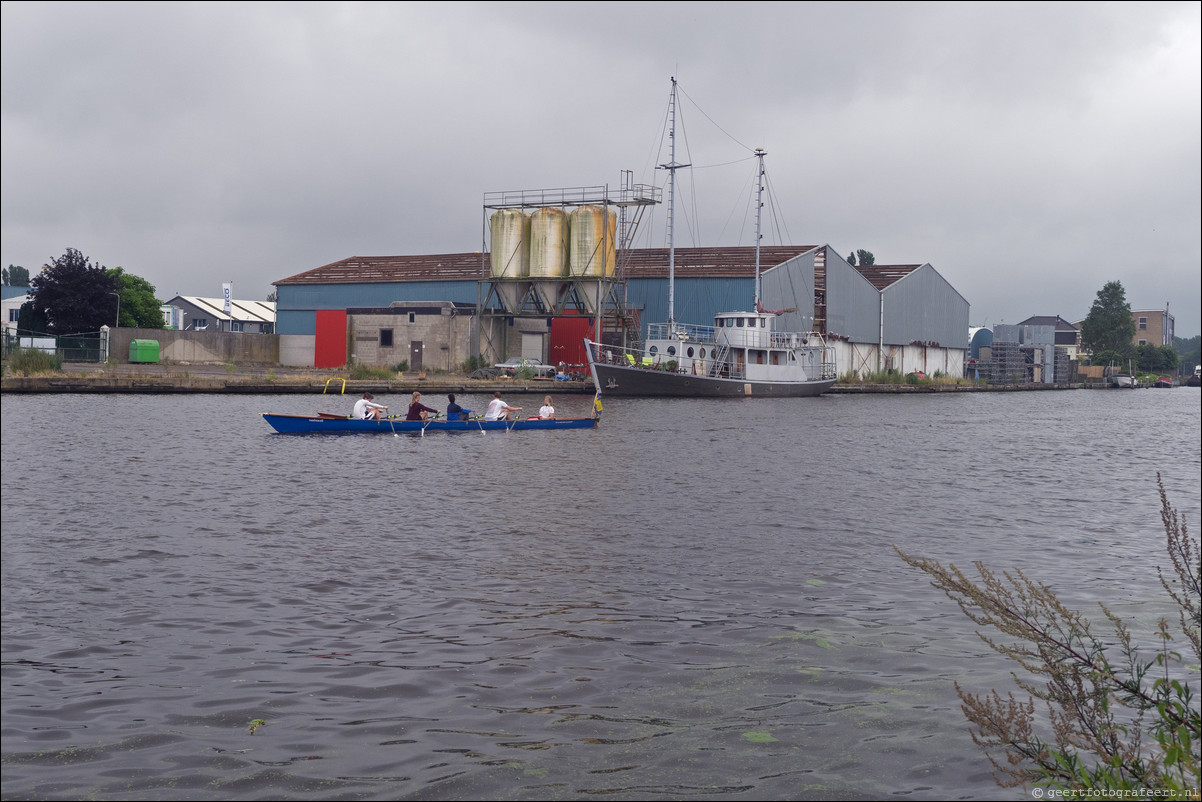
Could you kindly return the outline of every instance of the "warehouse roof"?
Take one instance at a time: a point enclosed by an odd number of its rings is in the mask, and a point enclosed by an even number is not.
[[[877,290],[882,290],[923,266],[914,263],[913,265],[858,265],[852,266],[863,275]]]
[[[469,253],[396,256],[354,256],[276,281],[274,285],[383,283],[429,281],[477,281],[487,273],[489,262],[489,253]],[[703,248],[676,248],[674,271],[678,278],[752,277],[755,270],[755,246]],[[669,250],[665,248],[619,250],[618,263],[625,263],[628,278],[666,278],[669,271]],[[919,269],[921,264],[905,265],[852,265],[877,289],[882,290]],[[760,249],[761,271],[773,267],[801,254],[817,249],[825,251],[829,246],[767,246]]]
[[[176,305],[182,301],[200,309],[219,320],[245,322],[274,323],[276,319],[276,303],[265,301],[231,300],[229,314],[224,311],[224,299],[180,295],[171,299],[166,305]]]
[[[1061,331],[1065,331],[1079,328],[1072,323],[1057,315],[1055,316],[1033,316],[1021,321],[1018,325],[1034,325],[1052,326]]]
[[[276,285],[403,282],[428,281],[479,280],[488,271],[488,253],[471,252],[457,254],[351,257],[274,282]],[[676,248],[674,270],[677,277],[753,276],[755,267],[755,247]],[[619,252],[619,264],[625,260],[628,278],[666,277],[668,273],[668,248],[655,249],[637,249]],[[770,246],[761,248],[761,270],[774,266],[815,248],[817,246]]]

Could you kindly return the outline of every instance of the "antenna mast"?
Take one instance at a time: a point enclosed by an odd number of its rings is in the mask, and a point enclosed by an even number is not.
[[[675,157],[675,140],[676,94],[677,83],[673,75],[671,79],[672,86],[670,100],[670,125],[669,134],[670,154],[669,163],[658,165],[656,169],[664,169],[669,171],[667,229],[669,245],[668,328],[671,333],[675,328],[674,301],[674,193],[675,171],[692,165],[677,163]]]
[[[758,162],[757,203],[756,228],[755,284],[755,310],[760,312],[761,306],[760,265],[761,226],[763,182],[765,172],[763,163],[766,152],[763,148],[757,148],[755,152]]]

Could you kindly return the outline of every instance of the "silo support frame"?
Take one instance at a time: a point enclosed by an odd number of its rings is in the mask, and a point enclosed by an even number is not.
[[[524,279],[519,283],[527,285],[521,295],[515,293],[510,299],[498,289],[504,284],[494,279],[485,283],[489,285],[487,293],[481,292],[484,301],[480,304],[481,311],[498,307],[504,314],[524,316],[554,316],[566,314],[586,314],[592,316],[621,314],[624,307],[622,283],[611,279],[581,278],[564,277],[560,279],[534,280]]]

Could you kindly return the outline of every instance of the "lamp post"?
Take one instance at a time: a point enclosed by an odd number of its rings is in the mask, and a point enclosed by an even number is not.
[[[119,328],[120,297],[120,293],[110,291],[109,294],[114,294],[117,298],[117,316],[115,328]]]

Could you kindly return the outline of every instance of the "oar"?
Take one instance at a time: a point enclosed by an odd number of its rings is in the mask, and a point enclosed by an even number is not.
[[[483,425],[482,416],[477,416],[476,419],[478,423],[482,436],[486,435]]]
[[[429,423],[436,419],[441,413],[436,412],[433,416],[427,417],[426,421],[425,421],[421,430],[421,436],[424,437],[424,432]]]

